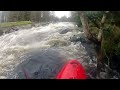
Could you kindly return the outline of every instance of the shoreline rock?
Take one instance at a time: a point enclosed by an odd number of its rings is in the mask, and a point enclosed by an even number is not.
[[[0,27],[0,36],[4,34],[9,33],[20,30],[21,29],[27,29],[32,28],[32,25],[30,24],[26,25],[24,25],[11,27]]]

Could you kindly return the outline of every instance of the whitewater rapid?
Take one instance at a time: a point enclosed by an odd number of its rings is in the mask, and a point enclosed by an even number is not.
[[[83,34],[84,33],[80,32],[77,31],[78,27],[73,23],[66,22],[62,22],[60,23],[50,24],[45,26],[33,27],[30,29],[21,29],[18,31],[17,31],[0,36],[0,79],[7,79],[5,78],[13,79],[20,78],[18,79],[23,79],[25,78],[24,71],[28,74],[29,78],[37,79],[46,78],[54,78],[59,71],[61,67],[62,67],[66,60],[73,59],[77,59],[82,63],[85,65],[87,65],[87,63],[83,63],[85,58],[90,61],[90,57],[88,56],[84,46],[79,43],[75,44],[69,40],[72,36],[79,33],[79,34]],[[64,31],[68,31],[64,33],[63,34]]]

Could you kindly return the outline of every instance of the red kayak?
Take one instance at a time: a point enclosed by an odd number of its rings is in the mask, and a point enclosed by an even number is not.
[[[62,69],[58,74],[56,78],[57,79],[86,79],[85,71],[84,70],[81,64],[76,60],[71,60],[67,61],[67,62]]]

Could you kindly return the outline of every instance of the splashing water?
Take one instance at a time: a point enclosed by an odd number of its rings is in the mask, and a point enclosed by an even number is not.
[[[89,56],[86,56],[86,52],[84,47],[82,45],[78,44],[73,44],[73,43],[69,41],[69,38],[75,34],[75,31],[76,27],[73,23],[69,23],[61,22],[63,23],[50,24],[46,26],[34,27],[30,29],[24,29],[0,36],[0,78],[25,78],[23,73],[22,68],[24,68],[28,74],[30,78],[37,78],[35,79],[42,78],[54,78],[56,74],[62,66],[65,61],[65,60],[72,59],[77,59],[81,62],[83,62],[84,61],[82,57],[86,57],[90,60]],[[64,29],[69,29],[68,33],[62,34],[58,33],[62,30],[66,30]]]

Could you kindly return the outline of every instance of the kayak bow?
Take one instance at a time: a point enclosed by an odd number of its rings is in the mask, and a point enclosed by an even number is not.
[[[86,79],[86,77],[85,72],[81,64],[76,60],[68,60],[67,63],[66,63],[58,74],[56,78],[57,79]]]

